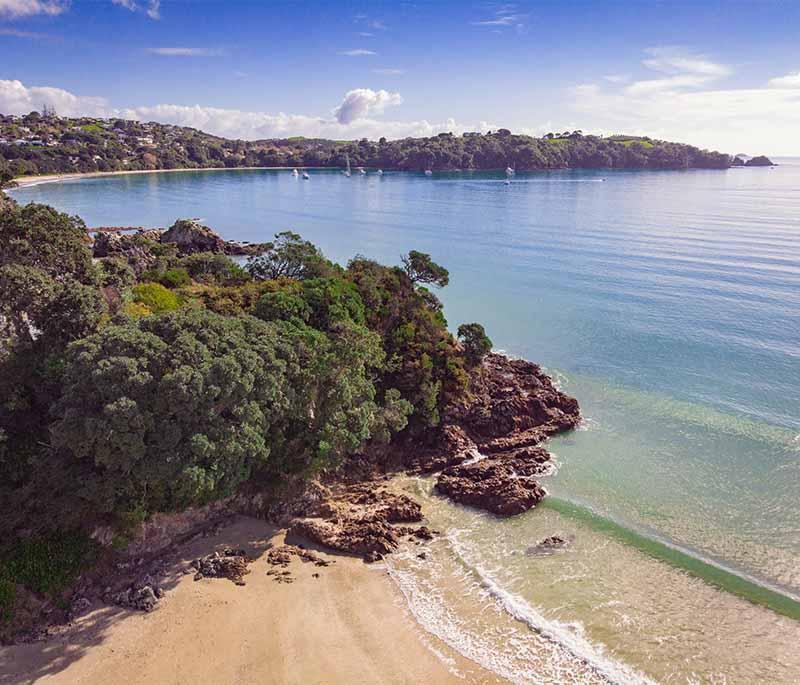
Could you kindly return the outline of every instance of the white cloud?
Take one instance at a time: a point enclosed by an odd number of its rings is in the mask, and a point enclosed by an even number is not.
[[[800,88],[800,71],[780,77],[773,78],[768,81],[768,86],[772,88],[786,88],[791,89],[796,88]]]
[[[358,35],[362,37],[374,37],[374,34],[370,32],[358,32],[357,36]]]
[[[703,55],[695,53],[685,48],[672,46],[651,47],[644,51],[649,57],[641,61],[644,67],[664,76],[636,81],[627,86],[627,92],[632,95],[640,95],[658,92],[672,92],[700,88],[731,74],[733,70],[729,66],[715,62]],[[611,82],[623,82],[608,77],[604,77]]]
[[[160,19],[160,0],[149,0],[146,6],[142,6],[137,0],[111,0],[113,4],[120,6],[132,12],[136,12],[143,11],[149,17],[154,20]]]
[[[0,0],[0,16],[12,18],[19,18],[43,14],[53,16],[60,14],[69,8],[69,0]]]
[[[477,124],[461,124],[450,118],[440,122],[430,122],[426,120],[396,121],[372,118],[386,107],[400,104],[403,98],[397,93],[360,89],[347,93],[332,117],[321,117],[299,114],[256,112],[208,107],[167,104],[126,108],[114,108],[104,98],[77,96],[65,90],[49,87],[27,87],[19,81],[0,81],[0,111],[11,114],[26,114],[45,105],[52,106],[60,116],[93,116],[116,117],[194,127],[215,135],[250,140],[300,135],[333,139],[386,138],[401,138],[411,136],[431,136],[442,132],[451,131],[457,134],[467,130],[483,131],[498,128],[485,122]]]
[[[715,77],[720,77],[728,75],[733,71],[726,65],[716,63],[701,55],[692,53],[684,48],[676,46],[662,46],[649,48],[644,51],[651,56],[643,61],[643,65],[650,69],[668,74],[675,74],[690,73]]]
[[[470,22],[475,26],[491,27],[495,33],[501,33],[500,29],[505,28],[516,27],[518,31],[524,29],[528,14],[517,13],[515,5],[505,5],[495,10],[493,17],[486,19]]]
[[[662,78],[642,80],[626,85],[588,83],[573,87],[570,91],[572,109],[585,117],[594,131],[637,134],[691,143],[698,146],[729,152],[748,151],[767,154],[800,154],[800,141],[796,135],[800,118],[800,73],[774,78],[762,87],[750,88],[721,88],[715,82],[732,72],[730,68],[701,56],[674,49],[651,49],[643,65],[666,75]]]
[[[349,50],[340,51],[338,54],[345,56],[357,57],[360,56],[372,56],[377,54],[376,52],[371,50],[365,49],[351,49]]]
[[[626,74],[610,74],[602,76],[604,79],[612,83],[622,83],[627,82],[630,78],[630,76]]]
[[[377,69],[372,69],[372,73],[383,75],[400,75],[405,74],[405,70],[397,68],[375,68]]]
[[[219,56],[223,54],[219,49],[194,47],[152,47],[146,49],[146,52],[162,56],[179,57],[200,57]]]
[[[50,38],[46,34],[24,31],[8,28],[0,28],[0,36],[7,36],[19,38],[37,40]]]
[[[370,113],[382,113],[385,107],[400,105],[404,101],[400,93],[391,93],[385,90],[374,91],[367,88],[361,88],[347,92],[343,101],[333,112],[336,119],[340,124],[350,124],[357,120],[366,118]]]
[[[18,80],[0,80],[0,111],[7,114],[26,114],[34,110],[38,111],[45,105],[54,107],[58,114],[64,116],[108,116],[111,111],[106,100],[100,97],[93,97],[77,96],[65,90],[52,87],[27,87]]]

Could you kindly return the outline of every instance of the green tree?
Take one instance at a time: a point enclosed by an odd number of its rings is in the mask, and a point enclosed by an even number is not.
[[[411,250],[407,256],[402,257],[402,262],[407,275],[413,283],[433,284],[442,287],[448,286],[449,280],[449,274],[448,270],[434,262],[433,262],[429,254]]]
[[[304,279],[325,275],[329,266],[319,249],[308,241],[302,239],[300,235],[289,231],[276,234],[275,241],[268,243],[268,250],[263,254],[249,259],[246,268],[253,278],[260,280],[275,279],[282,277],[297,279]]]
[[[69,278],[85,284],[95,284],[98,278],[88,246],[88,237],[85,224],[79,217],[71,217],[47,206],[33,203],[22,206],[15,203],[7,203],[0,208],[0,266],[14,264],[36,268],[58,281]]]
[[[470,366],[475,366],[481,363],[486,354],[491,351],[492,345],[491,339],[486,335],[484,327],[478,323],[460,324],[457,333],[458,337],[461,341],[464,349],[465,356]]]

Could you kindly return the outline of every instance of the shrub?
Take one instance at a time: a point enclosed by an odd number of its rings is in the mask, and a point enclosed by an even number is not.
[[[190,284],[192,279],[187,271],[181,268],[176,268],[165,271],[159,278],[158,281],[166,287],[172,289],[184,286]]]
[[[144,305],[154,314],[158,314],[173,311],[178,309],[180,305],[179,299],[175,293],[169,290],[159,283],[144,283],[133,287],[133,298],[134,302]]]

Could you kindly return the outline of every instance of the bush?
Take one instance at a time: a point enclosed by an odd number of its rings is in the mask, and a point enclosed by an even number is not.
[[[288,320],[295,318],[305,322],[309,320],[312,310],[301,296],[284,291],[273,292],[262,295],[255,308],[254,315],[265,321],[278,320]]]
[[[175,293],[169,290],[159,283],[144,283],[133,287],[133,298],[134,302],[144,305],[154,314],[158,314],[177,310],[180,305],[179,299]]]
[[[158,281],[166,287],[172,289],[184,286],[190,284],[192,279],[187,271],[181,268],[176,268],[165,271],[159,278]]]

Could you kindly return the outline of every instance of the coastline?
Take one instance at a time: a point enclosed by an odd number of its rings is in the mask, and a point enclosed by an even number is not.
[[[446,685],[459,682],[499,683],[505,682],[463,657],[416,624],[383,564],[367,565],[359,559],[316,548],[320,557],[333,564],[321,570],[294,557],[288,567],[295,582],[275,582],[265,558],[269,545],[282,545],[285,531],[257,518],[240,517],[208,536],[183,545],[168,573],[172,587],[154,612],[142,613],[111,606],[96,607],[49,640],[0,648],[0,683],[35,683],[99,685],[110,682],[140,683],[167,682],[354,683],[392,683],[426,682]],[[186,569],[191,559],[226,546],[245,547],[255,559],[242,587],[224,578],[204,578],[196,583]]]
[[[258,166],[254,167],[214,167],[142,170],[133,170],[102,172],[96,172],[23,176],[13,179],[13,182],[17,184],[14,188],[8,188],[11,190],[43,184],[77,180],[88,178],[95,178],[115,176],[148,174],[188,172],[220,171],[273,170],[290,170],[295,167],[277,166],[263,167]],[[297,167],[298,168],[317,170],[336,168],[334,167]]]

